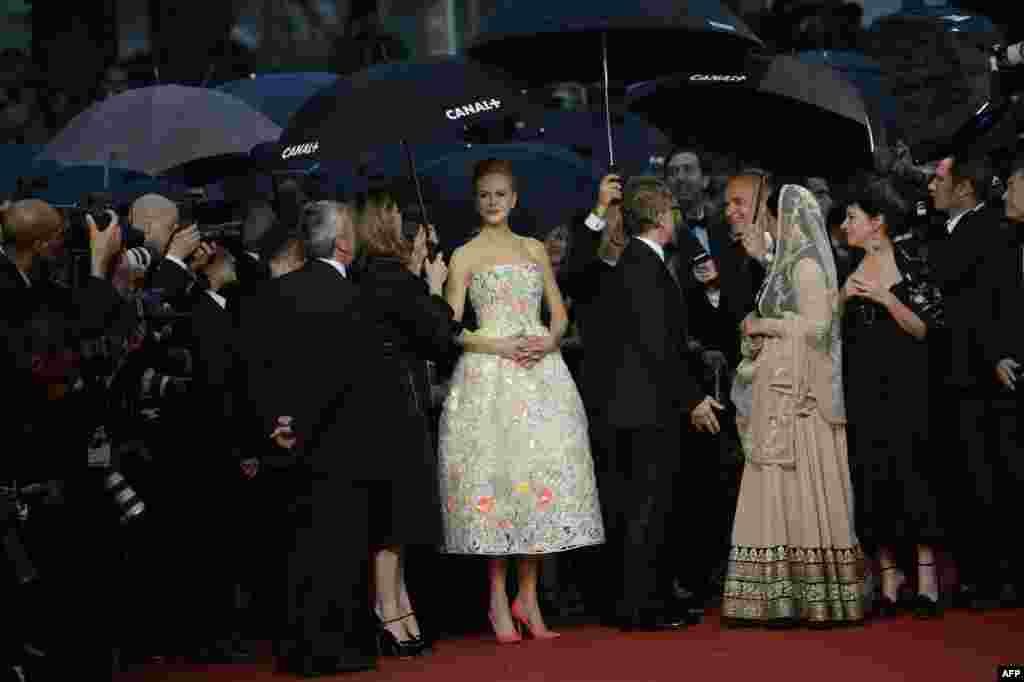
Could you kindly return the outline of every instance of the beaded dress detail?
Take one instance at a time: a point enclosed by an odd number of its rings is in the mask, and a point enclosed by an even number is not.
[[[444,552],[496,556],[546,554],[604,542],[604,531],[588,435],[587,419],[579,392],[560,353],[550,353],[528,371],[507,359],[491,354],[464,353],[456,366],[440,420],[439,439],[439,474],[444,523]],[[479,320],[478,334],[496,337],[549,334],[539,317],[544,284],[541,268],[535,262],[497,265],[473,275],[467,292]]]

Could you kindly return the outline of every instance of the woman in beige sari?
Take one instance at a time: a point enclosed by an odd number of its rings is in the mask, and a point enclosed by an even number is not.
[[[759,221],[754,239],[770,228],[776,245],[767,276],[757,300],[757,308],[742,324],[744,359],[738,368],[732,395],[746,460],[735,517],[722,612],[726,625],[824,625],[862,622],[863,618],[863,555],[854,531],[852,488],[848,464],[842,383],[837,274],[822,214],[814,197],[805,187],[787,185],[767,205],[778,214]]]

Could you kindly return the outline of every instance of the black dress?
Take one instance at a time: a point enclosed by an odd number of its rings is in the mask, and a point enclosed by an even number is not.
[[[441,538],[441,510],[437,477],[438,468],[434,430],[430,419],[431,405],[430,383],[427,361],[439,361],[450,351],[460,326],[453,318],[453,310],[442,297],[430,295],[425,282],[408,271],[398,258],[375,257],[367,261],[359,279],[364,317],[372,329],[373,342],[379,346],[379,354],[367,359],[367,368],[375,378],[364,390],[361,411],[367,415],[367,428],[372,430],[372,450],[363,454],[374,461],[367,469],[366,480],[370,488],[370,539],[376,545],[437,545]]]
[[[862,544],[874,551],[880,546],[933,543],[944,535],[938,517],[936,497],[936,467],[943,459],[929,444],[929,362],[927,338],[944,324],[942,296],[929,277],[928,264],[914,243],[894,244],[895,261],[903,279],[891,288],[892,293],[927,325],[929,332],[921,342],[903,330],[882,305],[858,297],[847,300],[844,318],[844,381],[847,403],[849,459],[854,486],[857,534]]]

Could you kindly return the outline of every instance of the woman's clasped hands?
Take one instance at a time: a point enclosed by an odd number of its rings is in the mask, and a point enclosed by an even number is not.
[[[558,344],[552,335],[532,335],[521,334],[503,339],[500,356],[514,362],[524,369],[531,369],[546,355],[558,349]]]

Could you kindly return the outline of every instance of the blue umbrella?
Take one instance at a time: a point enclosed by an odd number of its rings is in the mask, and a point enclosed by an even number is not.
[[[28,169],[29,174],[47,178],[47,187],[35,193],[37,197],[56,205],[68,205],[78,203],[87,192],[106,191],[113,195],[115,204],[127,203],[146,193],[175,194],[185,189],[167,180],[138,173],[116,169],[106,169],[101,166],[87,165],[58,168],[51,165],[37,164]]]
[[[339,78],[336,74],[317,72],[298,72],[260,75],[253,78],[242,79],[222,84],[216,89],[237,97],[265,115],[280,127],[285,128],[294,113],[318,91],[331,85]]]
[[[1,144],[0,149],[0,194],[15,191],[18,178],[33,175],[32,161],[42,149],[42,145],[16,144]]]
[[[516,233],[541,236],[592,205],[602,173],[602,166],[570,151],[550,145],[531,143],[459,146],[449,146],[447,153],[439,156],[426,156],[417,170],[431,189],[424,198],[431,206],[432,220],[444,228],[438,231],[447,248],[462,241],[478,226],[479,218],[476,214],[472,198],[472,176],[475,163],[491,157],[510,161],[518,181],[519,206],[513,211],[510,221]],[[399,153],[388,159],[379,159],[369,170],[369,174],[387,177],[400,177],[403,173],[402,158]]]

